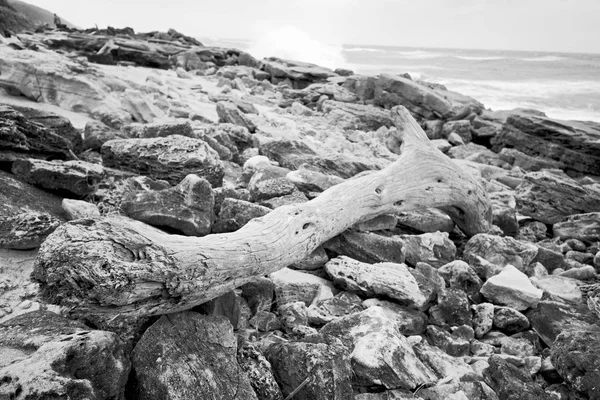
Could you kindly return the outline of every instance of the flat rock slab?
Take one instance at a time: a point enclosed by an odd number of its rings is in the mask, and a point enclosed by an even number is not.
[[[430,299],[422,291],[417,281],[405,264],[389,263],[370,264],[357,261],[345,256],[341,256],[329,261],[325,266],[325,271],[333,280],[335,284],[344,289],[368,297],[383,296],[394,300],[404,305],[418,309],[423,309]]]
[[[489,272],[482,268],[480,258],[498,267],[502,268],[510,264],[520,270],[524,270],[534,259],[538,252],[537,246],[529,242],[524,241],[520,241],[510,237],[503,237],[487,234],[477,234],[468,241],[464,249],[464,258],[470,265],[474,267],[479,276],[487,278]]]
[[[569,216],[566,220],[554,224],[553,229],[554,237],[558,237],[564,240],[573,238],[589,243],[597,241],[600,241],[600,212],[594,212],[590,213]]]
[[[187,176],[175,187],[157,191],[140,191],[127,195],[121,206],[123,212],[131,218],[159,227],[168,227],[189,236],[203,236],[210,233],[212,225],[215,219],[214,210],[214,197],[210,183],[205,179],[192,174]]]
[[[380,262],[404,263],[405,259],[404,250],[404,241],[397,237],[389,237],[371,233],[347,231],[326,242],[323,246],[328,250],[332,251],[337,254],[349,257],[367,263],[382,263]]]
[[[226,318],[205,316],[194,312],[185,312],[162,317],[145,332],[133,351],[132,359],[134,392],[137,398],[150,400],[155,399],[209,398],[213,399],[234,400],[257,399],[247,377],[236,360],[237,342],[232,326]]]
[[[23,182],[16,179],[14,175],[0,170],[0,186],[3,190],[0,190],[0,215],[10,217],[25,212],[32,212],[47,213],[59,219],[64,220],[65,215],[61,205],[62,197],[46,192],[29,184]]]
[[[130,369],[130,364],[124,345],[116,334],[110,332],[91,330],[82,324],[59,316],[50,312],[39,311],[18,316],[0,325],[0,397],[20,399],[31,398],[81,398],[97,400],[124,399],[124,391]]]
[[[600,191],[589,185],[583,186],[574,180],[567,177],[557,175],[547,171],[529,173],[525,175],[522,183],[516,189],[517,212],[548,224],[554,224],[561,221],[568,216],[596,211],[600,209]]]
[[[165,180],[174,185],[178,184],[189,174],[195,174],[208,180],[213,187],[220,186],[224,175],[224,167],[217,153],[205,142],[201,140],[177,135],[173,135],[163,138],[137,139],[124,139],[107,141],[102,147],[102,155],[104,166],[118,168],[159,179]]]
[[[22,180],[26,182],[50,191],[65,192],[75,196],[84,196],[94,193],[97,189],[98,185],[104,176],[104,168],[100,165],[78,160],[64,161],[57,160],[49,161],[30,159],[16,160],[12,166],[12,173]]]

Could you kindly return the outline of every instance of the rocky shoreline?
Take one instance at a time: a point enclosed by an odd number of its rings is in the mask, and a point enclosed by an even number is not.
[[[209,47],[174,30],[139,34],[130,29],[39,29],[0,39],[0,398],[146,399],[183,398],[248,399],[600,399],[598,348],[600,343],[600,123],[554,120],[535,110],[490,111],[476,100],[434,84],[394,75],[364,76],[305,63],[274,58],[259,60],[240,50]],[[391,110],[405,106],[433,144],[484,189],[491,207],[493,228],[471,236],[457,227],[455,219],[435,208],[397,212],[361,222],[318,247],[310,256],[185,311],[135,320],[76,314],[77,300],[65,287],[91,293],[102,307],[107,287],[43,269],[49,253],[69,240],[98,240],[86,230],[96,224],[134,220],[159,228],[163,234],[199,237],[234,232],[279,207],[306,203],[330,188],[387,168],[403,156],[403,132]],[[131,263],[153,266],[164,256],[141,248],[132,253],[116,231],[105,242],[120,245]],[[168,292],[148,272],[144,285],[159,298]],[[109,281],[123,271],[110,270],[100,258],[94,268]],[[140,293],[127,293],[122,300],[135,305]]]

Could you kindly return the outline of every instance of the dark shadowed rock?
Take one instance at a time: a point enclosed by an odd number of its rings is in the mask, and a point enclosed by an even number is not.
[[[111,332],[92,330],[80,323],[59,316],[50,312],[37,311],[18,316],[0,325],[0,397],[8,399],[56,399],[63,398],[101,400],[124,400],[124,388],[129,375],[130,363],[125,351],[125,347],[117,335]]]
[[[139,191],[127,195],[121,206],[124,213],[134,219],[159,227],[168,227],[189,236],[202,236],[211,232],[212,223],[215,219],[214,210],[214,198],[210,183],[205,179],[192,174],[185,177],[177,186],[157,191]]]
[[[17,158],[25,157],[48,158],[71,159],[73,158],[72,152],[74,148],[73,143],[67,138],[62,136],[53,129],[30,120],[22,113],[9,106],[0,105],[0,160],[5,161],[11,161]]]
[[[471,325],[472,318],[467,295],[463,290],[455,288],[449,288],[438,291],[437,304],[430,309],[431,322],[435,324],[442,325],[456,326],[465,325]]]
[[[238,344],[238,350],[237,359],[240,366],[247,376],[258,400],[283,400],[283,396],[273,374],[272,366],[255,345],[247,341]]]
[[[352,372],[348,350],[339,340],[322,340],[316,339],[315,342],[290,342],[271,345],[266,352],[267,358],[273,367],[275,377],[278,382],[284,396],[288,396],[307,379],[308,383],[295,395],[293,399],[306,400],[344,400],[352,397]]]
[[[251,203],[247,201],[230,198],[225,198],[222,203],[220,212],[218,218],[213,227],[213,233],[231,232],[236,230],[248,223],[251,219],[263,216],[269,213],[271,209],[257,204]]]
[[[13,217],[18,214],[28,212],[47,213],[59,219],[64,220],[64,215],[61,204],[62,198],[44,191],[33,186],[15,179],[14,175],[8,173],[0,170],[0,186],[3,190],[0,190],[0,215],[6,217]]]
[[[346,256],[362,262],[371,263],[385,262],[402,263],[405,261],[403,249],[404,245],[404,241],[397,237],[389,237],[376,234],[350,231],[346,231],[325,243],[323,247],[337,254]]]
[[[515,113],[508,116],[501,132],[492,140],[495,152],[506,147],[514,148],[526,154],[537,157],[541,156],[546,157],[564,164],[565,169],[595,175],[600,175],[600,125],[592,122],[568,121],[554,120],[546,117],[522,113]]]
[[[530,327],[529,321],[525,315],[514,309],[509,307],[503,307],[497,306],[494,311],[493,326],[498,329],[508,334],[514,334],[525,330]]]
[[[572,389],[586,395],[591,399],[600,398],[600,359],[598,356],[598,351],[600,344],[600,331],[596,330],[592,331],[586,330],[572,330],[558,335],[551,349],[551,359],[553,364],[560,375]]]
[[[481,258],[501,268],[511,264],[522,271],[532,262],[538,251],[537,246],[528,242],[516,240],[510,237],[503,237],[487,234],[477,234],[468,241],[464,249],[464,258],[469,264],[474,267],[480,277],[487,277],[484,270],[478,267],[480,263],[477,258]]]
[[[426,233],[419,235],[404,235],[400,236],[404,243],[404,247],[403,251],[406,257],[406,262],[415,266],[418,262],[423,262],[437,268],[449,262],[453,261],[456,255],[456,248],[454,244],[449,238],[448,233],[444,232],[434,232],[432,233]]]
[[[507,400],[548,400],[549,396],[544,391],[541,386],[533,381],[526,373],[503,359],[499,355],[495,355],[489,358],[489,367],[484,371],[485,381],[496,393],[500,399]]]
[[[256,130],[256,125],[243,113],[239,109],[235,104],[228,102],[218,102],[216,107],[217,113],[219,117],[219,122],[224,123],[229,123],[241,126],[246,128],[250,133],[254,133]]]
[[[439,268],[438,272],[444,279],[447,285],[451,288],[461,289],[462,290],[469,295],[473,295],[478,293],[483,283],[476,273],[474,269],[465,262],[461,260],[455,260]]]
[[[526,174],[522,183],[516,190],[517,211],[547,224],[554,224],[571,215],[597,211],[600,207],[600,191],[591,186],[583,186],[576,181],[567,177],[557,175],[547,171],[542,171]]]
[[[120,131],[118,131],[110,127],[99,121],[92,120],[86,123],[83,134],[83,139],[82,150],[92,150],[99,151],[104,143],[110,140],[127,138],[126,134]]]
[[[100,165],[77,160],[65,161],[56,160],[52,161],[48,161],[32,159],[22,159],[14,162],[12,166],[12,172],[20,179],[24,181],[51,191],[66,192],[76,196],[84,196],[94,193],[97,189],[98,185],[104,176],[104,168]]]
[[[600,241],[600,212],[592,212],[592,213],[573,215],[569,217],[565,220],[554,224],[553,229],[554,237],[558,237],[564,240],[574,238],[586,242]]]
[[[165,180],[172,184],[177,184],[189,174],[195,174],[206,179],[215,187],[221,185],[224,174],[224,167],[216,152],[201,140],[175,135],[163,138],[145,139],[125,139],[108,141],[102,147],[102,157],[105,166],[118,168],[159,179]]]
[[[162,317],[145,332],[133,351],[132,364],[133,393],[137,398],[150,399],[209,398],[216,399],[257,399],[248,379],[237,361],[237,340],[233,333],[232,326],[226,318],[203,316],[194,312],[185,312]]]
[[[389,111],[370,105],[365,105],[339,102],[331,100],[326,100],[322,105],[322,110],[326,115],[331,124],[338,126],[344,129],[350,129],[366,131],[374,131],[383,126],[388,127],[393,127],[394,125]]]
[[[470,345],[469,340],[451,334],[444,329],[434,325],[429,325],[426,331],[427,337],[430,343],[443,351],[449,355],[457,357],[468,355],[470,350]]]

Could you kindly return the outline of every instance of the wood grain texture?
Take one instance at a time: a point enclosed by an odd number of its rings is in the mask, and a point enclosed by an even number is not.
[[[119,320],[182,311],[207,301],[260,276],[271,273],[300,260],[311,253],[320,245],[357,223],[385,214],[422,208],[437,207],[447,212],[459,227],[469,235],[487,231],[491,226],[491,204],[485,192],[472,176],[462,170],[432,145],[423,131],[404,107],[394,107],[392,114],[402,140],[402,152],[397,161],[385,169],[335,185],[310,202],[277,208],[263,217],[255,219],[236,232],[198,238],[167,234],[142,223],[122,217],[78,220],[65,224],[51,234],[41,247],[32,277],[41,283],[41,293],[48,301],[67,307],[71,316],[87,318],[102,327]]]

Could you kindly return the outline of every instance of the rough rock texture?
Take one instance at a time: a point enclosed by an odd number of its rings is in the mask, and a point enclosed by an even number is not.
[[[423,312],[406,307],[390,301],[375,299],[377,298],[366,299],[362,304],[365,307],[379,306],[388,317],[396,322],[398,330],[401,334],[406,336],[424,334],[427,324],[427,315]]]
[[[448,215],[436,209],[425,209],[413,211],[403,212],[397,215],[399,225],[405,226],[420,232],[434,232],[438,231],[443,232],[451,232],[454,228],[454,223]]]
[[[324,269],[337,286],[349,291],[357,293],[367,297],[382,296],[392,299],[404,305],[419,309],[423,309],[430,299],[421,291],[417,281],[409,271],[405,264],[389,263],[368,264],[343,256],[328,261]]]
[[[437,268],[449,262],[454,260],[456,253],[456,248],[454,244],[449,238],[448,233],[444,232],[435,232],[433,233],[426,233],[419,235],[402,235],[401,237],[404,242],[405,246],[403,250],[406,256],[406,262],[415,266],[418,262],[423,262]]]
[[[594,175],[600,175],[600,131],[597,125],[592,123],[573,121],[562,121],[550,119],[546,117],[522,113],[516,113],[508,116],[501,132],[492,140],[495,152],[507,147],[516,149],[526,154],[537,157],[542,156],[562,163],[566,169]]]
[[[125,351],[125,347],[116,334],[110,332],[91,330],[81,323],[66,319],[50,312],[38,311],[16,317],[0,325],[0,397],[10,399],[57,399],[62,398],[103,400],[116,399],[124,399],[124,390],[131,365]]]
[[[547,224],[554,224],[571,215],[597,211],[600,207],[600,191],[591,186],[583,186],[574,180],[564,176],[559,176],[547,171],[542,171],[526,174],[521,185],[516,190],[517,209],[520,213],[531,217]]]
[[[283,395],[287,397],[307,379],[308,383],[292,398],[304,400],[341,400],[351,398],[352,394],[352,372],[348,350],[339,340],[324,340],[317,337],[312,340],[308,339],[304,341],[275,344],[269,347],[266,353],[267,358],[274,368],[276,378],[282,390]]]
[[[219,117],[219,122],[226,123],[230,123],[244,127],[251,133],[256,132],[256,127],[252,121],[243,113],[238,109],[235,104],[228,102],[218,102],[216,107],[217,113]]]
[[[162,317],[146,331],[134,349],[132,357],[133,392],[137,398],[152,399],[208,398],[217,399],[257,399],[248,379],[236,360],[237,340],[233,333],[233,329],[228,320],[223,317],[215,317],[203,316],[194,312],[185,312]]]
[[[25,182],[32,184],[51,191],[55,191],[63,193],[69,193],[75,196],[83,196],[91,194],[95,192],[104,175],[104,168],[100,165],[77,160],[65,161],[56,160],[54,161],[47,161],[32,159],[22,159],[14,162],[12,166],[12,173]]]
[[[221,185],[224,174],[224,167],[216,152],[202,140],[190,138],[178,135],[173,135],[164,138],[142,139],[132,139],[112,140],[105,143],[102,147],[102,157],[105,166],[119,168],[155,178],[165,180],[174,185],[178,184],[182,180],[189,174],[195,174],[206,179],[214,187]]]
[[[159,191],[139,191],[129,195],[124,199],[121,207],[123,212],[130,217],[155,226],[170,228],[189,236],[202,236],[211,232],[212,224],[215,220],[214,211],[214,197],[211,186],[207,180],[192,174],[185,177],[177,186]]]
[[[273,283],[278,306],[299,301],[303,301],[307,307],[311,304],[319,292],[324,291],[333,292],[333,282],[308,273],[297,271],[288,268],[284,268],[269,275]]]
[[[374,131],[383,126],[388,127],[393,127],[394,125],[388,110],[384,110],[378,107],[357,104],[345,103],[330,100],[326,100],[321,106],[323,111],[332,124],[342,127],[344,129],[350,129],[368,131]]]
[[[486,382],[496,393],[500,399],[507,400],[547,400],[548,398],[543,389],[521,370],[504,360],[499,355],[495,355],[489,358],[489,367],[484,372]]]
[[[54,130],[38,123],[32,121],[20,112],[13,108],[5,105],[0,105],[0,160],[6,161],[16,159],[14,158],[28,157],[72,159],[73,144],[67,139]]]
[[[14,175],[8,173],[0,170],[0,186],[3,190],[0,190],[0,215],[8,217],[12,217],[23,212],[28,212],[47,213],[61,220],[64,220],[64,213],[61,204],[62,198],[56,195],[48,193],[31,185],[25,183],[15,179]]]
[[[524,310],[531,306],[535,305],[541,300],[543,292],[532,285],[527,276],[511,265],[507,265],[503,271],[487,280],[482,287],[480,292],[494,303],[506,305],[517,310]]]
[[[11,217],[5,216],[0,216],[0,248],[17,249],[21,250],[37,248],[46,238],[52,232],[60,225],[61,221],[47,213],[25,212]]]
[[[238,343],[238,352],[237,359],[241,368],[247,376],[253,389],[257,396],[258,400],[283,400],[283,396],[273,374],[272,366],[254,344],[244,340],[242,343]]]
[[[272,209],[247,201],[230,198],[225,198],[222,203],[218,219],[213,229],[213,233],[229,232],[237,230],[246,224],[251,220],[255,218],[261,217],[269,213]]]
[[[68,220],[72,220],[82,218],[91,218],[100,217],[100,213],[98,208],[95,204],[88,202],[80,200],[67,199],[63,199],[62,203],[62,207],[66,215]]]
[[[597,352],[600,345],[600,331],[571,330],[558,335],[551,349],[551,355],[552,363],[556,368],[558,372],[565,380],[570,387],[583,394],[587,395],[591,399],[600,398],[600,360]]]
[[[553,224],[553,231],[554,237],[558,237],[564,240],[574,238],[586,242],[600,241],[600,212],[589,213],[569,216],[566,220]]]
[[[388,388],[398,388],[413,389],[422,384],[436,380],[436,374],[418,359],[406,338],[397,331],[394,321],[388,317],[380,307],[374,306],[360,312],[338,319],[327,324],[321,329],[320,334],[330,335],[340,338],[345,345],[351,349],[351,356],[354,373],[360,383],[367,386],[375,384],[384,386]]]
[[[404,245],[404,241],[397,237],[391,237],[383,236],[372,233],[365,233],[359,232],[347,231],[325,243],[322,247],[337,254],[346,256],[356,260],[368,263],[391,262],[400,264],[405,262],[405,258],[403,249]]]
[[[464,258],[476,271],[481,278],[489,278],[490,274],[481,263],[480,259],[485,260],[500,268],[500,269],[510,264],[520,270],[524,270],[533,260],[538,252],[538,248],[534,244],[523,241],[518,241],[510,237],[503,237],[487,234],[477,234],[468,241],[464,249]]]

